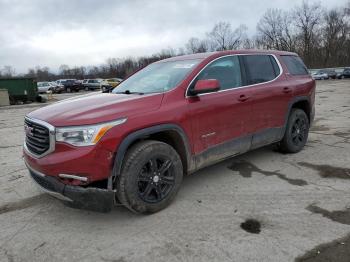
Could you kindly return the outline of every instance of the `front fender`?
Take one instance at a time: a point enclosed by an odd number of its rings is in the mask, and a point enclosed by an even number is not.
[[[163,124],[154,126],[138,130],[126,136],[120,144],[116,152],[114,163],[111,176],[112,180],[109,180],[109,188],[112,188],[112,181],[121,173],[122,165],[125,155],[129,147],[133,143],[137,140],[148,136],[154,134],[164,131],[173,131],[177,132],[180,136],[185,147],[186,155],[187,166],[191,168],[194,165],[192,160],[190,146],[188,138],[185,132],[179,125],[173,124]]]

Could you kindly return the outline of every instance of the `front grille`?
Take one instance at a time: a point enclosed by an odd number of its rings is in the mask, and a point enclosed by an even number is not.
[[[44,177],[40,177],[42,176],[36,174],[31,171],[30,172],[31,177],[37,182],[35,183],[37,183],[43,188],[50,191],[56,191],[55,188],[55,186],[46,179]]]
[[[35,122],[25,119],[25,142],[27,147],[30,152],[36,155],[41,155],[48,151],[50,147],[50,130],[46,127]]]

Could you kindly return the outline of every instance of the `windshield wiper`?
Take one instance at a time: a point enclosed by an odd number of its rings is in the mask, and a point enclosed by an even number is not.
[[[135,94],[144,95],[144,93],[142,92],[133,92],[129,90],[126,90],[122,92],[115,92],[115,94]]]

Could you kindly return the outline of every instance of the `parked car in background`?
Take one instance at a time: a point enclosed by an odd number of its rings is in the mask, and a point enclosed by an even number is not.
[[[38,92],[41,93],[46,93],[48,91],[54,91],[54,86],[49,82],[37,82]]]
[[[326,72],[329,78],[334,79],[336,79],[337,75],[338,74],[334,71],[336,70],[330,69],[325,69],[324,72]]]
[[[53,90],[51,90],[55,93],[60,93],[64,91],[64,86],[63,84],[59,84],[55,81],[53,81],[49,83],[53,86]]]
[[[75,79],[68,79],[63,82],[64,88],[65,91],[67,92],[71,92],[76,91],[74,92],[79,92],[79,91],[82,87],[81,83],[77,82],[77,80]]]
[[[85,87],[85,83],[86,85],[89,79],[83,79],[82,82],[83,89]]]
[[[64,82],[68,79],[59,79],[55,81],[58,85],[64,86]]]
[[[101,84],[103,80],[104,79],[87,79],[83,81],[83,86],[86,91],[90,90],[94,90],[99,89],[101,88]]]
[[[311,75],[313,79],[318,80],[324,80],[329,79],[329,77],[326,71],[324,70],[320,70],[318,71],[317,71],[313,73],[311,74],[313,75]]]
[[[185,174],[189,174],[225,159],[271,144],[276,144],[283,153],[296,153],[301,151],[307,142],[309,129],[315,115],[315,82],[310,76],[302,60],[294,53],[278,51],[236,50],[174,57],[151,64],[128,78],[109,94],[100,94],[70,99],[41,108],[28,114],[25,118],[24,160],[34,181],[49,193],[64,201],[69,206],[108,212],[117,201],[135,213],[153,213],[165,208],[174,200]]]
[[[345,68],[343,71],[337,74],[337,78],[339,79],[350,78],[350,68]]]
[[[111,79],[106,79],[102,81],[101,86],[102,92],[104,93],[108,93],[110,92],[124,80],[120,78],[109,78]]]

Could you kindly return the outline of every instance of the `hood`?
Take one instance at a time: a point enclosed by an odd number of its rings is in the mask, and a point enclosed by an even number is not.
[[[131,116],[142,112],[143,113],[155,110],[159,108],[162,100],[163,94],[151,94],[147,95],[129,94],[121,94],[101,93],[99,94],[85,95],[72,98],[61,101],[34,111],[28,114],[28,117],[42,120],[49,123],[54,126],[68,126],[93,124],[115,120],[119,118]]]

